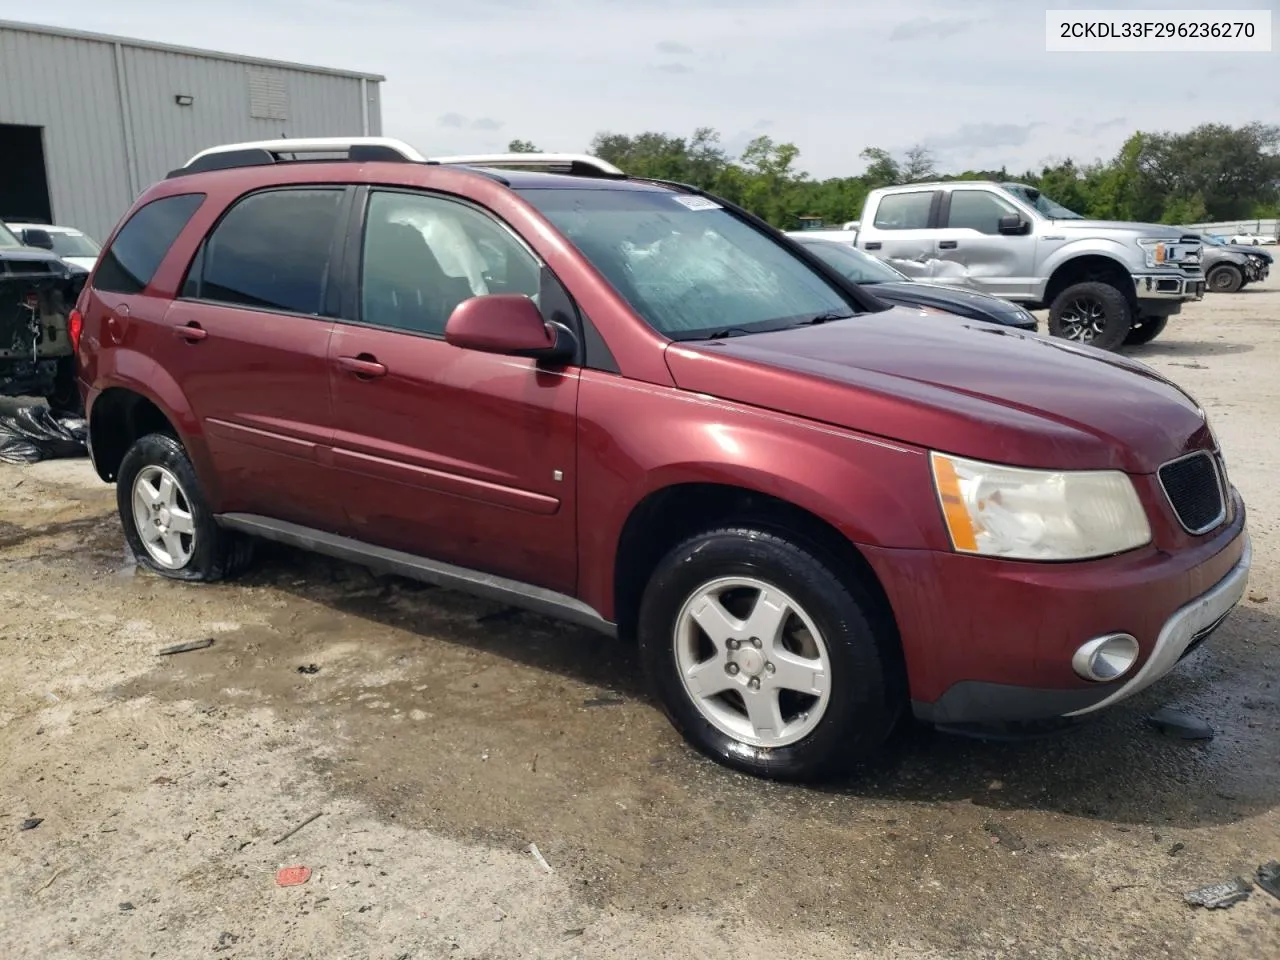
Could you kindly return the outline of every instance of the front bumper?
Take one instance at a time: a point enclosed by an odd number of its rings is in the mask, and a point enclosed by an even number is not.
[[[1166,551],[1153,546],[1102,560],[1057,564],[1024,563],[937,552],[863,547],[892,604],[907,662],[913,710],[920,719],[942,725],[997,723],[1075,717],[1101,709],[1139,693],[1170,671],[1179,659],[1215,629],[1244,593],[1251,557],[1244,505],[1233,490],[1234,514],[1221,529]],[[1124,675],[1109,683],[1086,680],[1071,667],[1074,653],[1090,639],[1120,632],[1137,639],[1138,658]]]
[[[1136,297],[1140,300],[1198,301],[1203,299],[1205,292],[1205,279],[1202,273],[1192,275],[1177,273],[1133,274]]]

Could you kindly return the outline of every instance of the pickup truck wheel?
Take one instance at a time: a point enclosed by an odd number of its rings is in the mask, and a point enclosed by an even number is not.
[[[1225,264],[1213,268],[1206,277],[1208,289],[1212,292],[1221,293],[1232,293],[1237,292],[1244,286],[1244,278],[1242,272],[1235,265]]]
[[[1048,328],[1052,336],[1075,341],[1106,350],[1115,350],[1123,344],[1131,329],[1133,318],[1129,303],[1121,291],[1106,283],[1091,281],[1071,285],[1058,294],[1050,306]]]
[[[127,542],[140,564],[166,578],[185,581],[212,582],[232,574],[249,562],[252,540],[219,528],[204,498],[195,471],[181,443],[169,434],[157,433],[144,436],[133,444],[122,459],[117,478],[117,506]]]
[[[671,551],[659,564],[645,591],[637,636],[646,673],[672,723],[695,748],[723,764],[755,775],[788,780],[806,780],[833,774],[882,747],[902,714],[906,699],[895,649],[883,630],[876,630],[870,602],[856,587],[845,583],[813,552],[776,534],[750,528],[726,528],[694,536]]]
[[[1167,326],[1168,316],[1159,316],[1157,317],[1145,317],[1133,326],[1124,341],[1125,345],[1134,346],[1149,343],[1161,334]]]

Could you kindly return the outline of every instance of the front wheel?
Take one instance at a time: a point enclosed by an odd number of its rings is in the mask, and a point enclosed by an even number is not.
[[[1216,267],[1211,270],[1206,278],[1208,288],[1211,292],[1224,293],[1231,293],[1238,292],[1244,285],[1244,275],[1236,266],[1225,264]]]
[[[907,703],[899,648],[864,592],[836,575],[826,561],[803,546],[761,529],[728,528],[697,535],[672,550],[659,564],[645,592],[640,615],[639,644],[646,673],[672,723],[695,748],[723,764],[758,776],[805,781],[834,773],[877,751],[891,734]]]
[[[1089,281],[1071,285],[1056,296],[1050,306],[1048,328],[1052,336],[1075,341],[1105,350],[1115,350],[1123,344],[1133,324],[1133,312],[1124,294],[1114,286],[1103,282]]]
[[[1135,346],[1149,343],[1161,334],[1167,326],[1168,316],[1145,317],[1132,327],[1124,342],[1127,345]]]

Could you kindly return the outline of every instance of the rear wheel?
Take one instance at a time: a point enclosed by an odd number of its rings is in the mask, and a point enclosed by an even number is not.
[[[172,435],[157,433],[144,436],[133,444],[122,459],[117,478],[117,504],[127,542],[140,564],[169,579],[203,582],[219,580],[240,570],[250,560],[252,540],[220,528],[215,522],[183,446]]]
[[[1223,293],[1233,293],[1239,291],[1244,284],[1244,278],[1242,272],[1235,265],[1225,264],[1213,268],[1206,277],[1208,289],[1212,292]]]
[[[775,534],[752,528],[725,528],[695,536],[672,550],[659,564],[645,592],[640,615],[639,642],[646,673],[672,723],[694,747],[722,764],[753,774],[780,779],[809,779],[829,775],[876,751],[891,734],[907,702],[896,642],[876,618],[874,606],[862,590],[839,579],[826,562],[807,548]]]
[[[1132,327],[1124,342],[1127,345],[1135,346],[1149,343],[1161,334],[1167,326],[1168,316],[1159,316],[1157,317],[1145,317]]]
[[[1052,336],[1070,340],[1107,350],[1115,350],[1125,342],[1133,323],[1133,315],[1129,302],[1121,291],[1104,282],[1089,281],[1070,285],[1055,297],[1050,306],[1048,328]]]

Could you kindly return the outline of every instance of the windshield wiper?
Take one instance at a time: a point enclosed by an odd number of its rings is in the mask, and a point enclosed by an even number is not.
[[[700,333],[678,338],[681,340],[711,340],[729,338],[729,337],[747,335],[761,331],[754,331],[741,327],[729,327],[707,333]]]
[[[838,320],[849,319],[855,316],[855,314],[843,313],[836,311],[830,311],[818,314],[805,320],[798,322],[795,326],[815,325]]]

